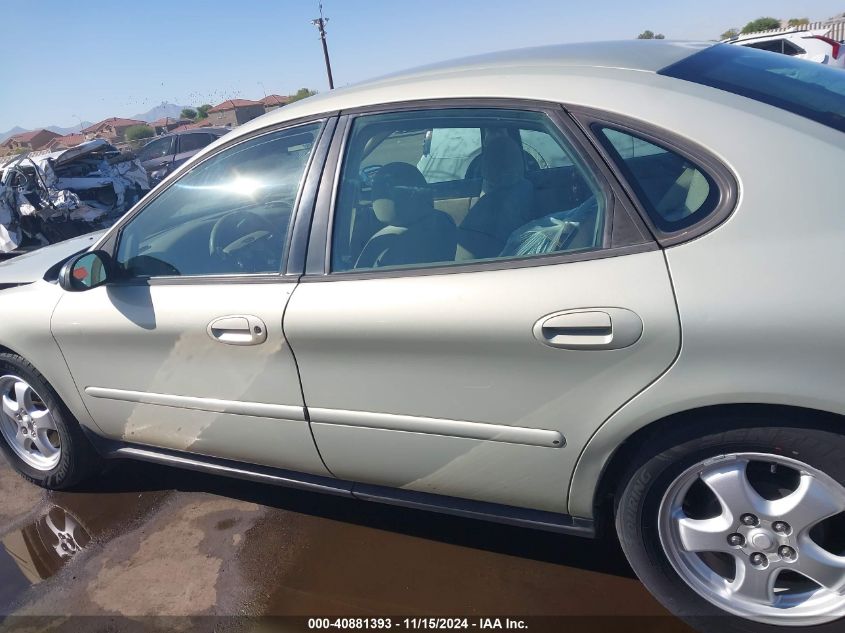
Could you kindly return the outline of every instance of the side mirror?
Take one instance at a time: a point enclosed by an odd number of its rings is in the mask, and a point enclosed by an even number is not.
[[[80,254],[72,258],[64,264],[59,275],[59,284],[65,291],[76,292],[88,290],[105,284],[114,277],[114,266],[110,255],[104,251],[94,251]]]

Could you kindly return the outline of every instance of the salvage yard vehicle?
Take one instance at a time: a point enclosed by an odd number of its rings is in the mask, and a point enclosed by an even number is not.
[[[151,186],[156,185],[178,167],[205,147],[229,132],[230,128],[220,127],[206,128],[186,130],[165,135],[155,138],[144,145],[138,152],[138,158],[149,177]]]
[[[845,74],[808,62],[732,45],[638,41],[537,48],[440,64],[304,100],[249,122],[196,155],[106,233],[51,246],[0,266],[0,446],[22,476],[46,488],[64,489],[97,472],[102,458],[133,458],[347,496],[586,536],[614,526],[632,568],[663,605],[702,629],[766,632],[784,626],[841,631],[845,609],[845,398],[843,394],[845,219],[839,208],[845,148]]]
[[[749,47],[799,58],[841,69],[845,69],[845,47],[838,41],[829,37],[828,29],[804,30],[796,29],[776,33],[740,35],[725,41],[731,44]]]
[[[146,193],[150,188],[146,172],[132,154],[123,154],[105,140],[95,139],[65,150],[47,153],[26,153],[10,158],[0,165],[0,256],[8,258],[29,250],[108,227]]]

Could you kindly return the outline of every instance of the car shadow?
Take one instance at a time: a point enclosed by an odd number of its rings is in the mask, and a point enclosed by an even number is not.
[[[104,504],[108,504],[117,496],[147,492],[196,492],[216,495],[277,509],[440,542],[628,578],[635,578],[614,535],[610,533],[590,539],[389,505],[369,502],[332,495],[304,491],[160,465],[124,460],[118,460],[109,463],[105,474],[69,493],[52,493],[53,502],[62,505],[62,495],[79,496],[102,495]]]

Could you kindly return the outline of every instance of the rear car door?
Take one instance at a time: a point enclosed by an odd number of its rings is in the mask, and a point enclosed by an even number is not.
[[[292,221],[311,179],[317,178],[334,121],[330,119],[261,132],[218,149],[159,192],[121,226],[111,244],[118,280],[85,292],[64,294],[56,309],[51,326],[90,414],[107,438],[326,475],[308,427],[295,362],[282,329],[282,317],[298,276],[283,274]]]
[[[663,372],[679,352],[679,324],[666,262],[599,157],[559,108],[530,103],[492,101],[431,104],[348,114],[341,121],[332,154],[340,154],[336,182],[324,181],[316,206],[305,273],[286,310],[285,331],[296,355],[314,436],[328,468],[338,477],[356,481],[358,494],[384,495],[382,486],[565,514],[569,476],[582,448],[601,422]],[[430,140],[455,150],[435,169]]]

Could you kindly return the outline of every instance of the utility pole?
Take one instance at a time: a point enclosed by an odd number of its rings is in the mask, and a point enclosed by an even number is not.
[[[323,17],[322,3],[319,4],[320,18],[312,20],[312,24],[317,27],[320,34],[328,79],[329,88],[333,90],[334,86],[331,67],[327,45],[326,38],[325,24],[330,20]]]

